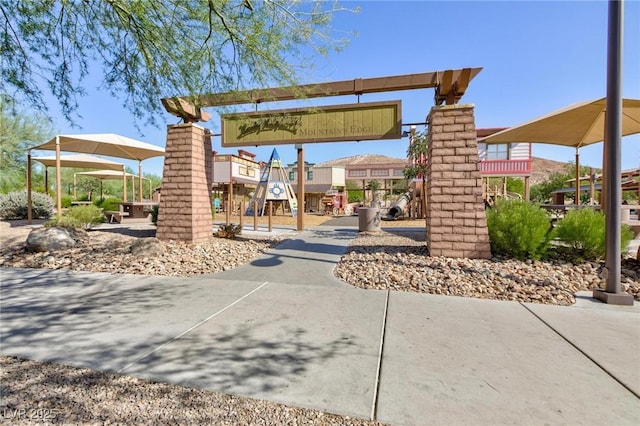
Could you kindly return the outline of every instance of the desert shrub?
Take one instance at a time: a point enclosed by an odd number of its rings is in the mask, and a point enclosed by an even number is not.
[[[601,212],[591,209],[579,209],[569,211],[562,220],[558,222],[553,232],[553,237],[558,239],[562,243],[571,248],[574,255],[587,260],[594,260],[604,257],[606,248],[605,229],[605,215]],[[623,225],[621,231],[621,249],[623,253],[634,236],[633,232],[628,226]]]
[[[44,223],[44,227],[62,227],[72,229],[77,229],[82,227],[82,224],[78,220],[74,218],[69,216],[64,215],[59,218],[56,216],[52,217],[51,219]]]
[[[69,209],[65,216],[72,218],[78,221],[81,225],[83,229],[91,229],[94,225],[102,223],[104,219],[104,216],[101,209],[93,205],[79,205],[81,206],[76,206]]]
[[[62,208],[67,208],[71,207],[72,203],[72,197],[68,196],[62,196],[61,199],[61,204]]]
[[[152,208],[151,215],[152,224],[157,225],[158,214],[159,210],[159,205],[154,205]]]
[[[87,230],[91,229],[94,225],[102,223],[104,219],[104,216],[101,209],[93,205],[81,205],[70,208],[60,219],[56,218],[46,223],[47,226],[60,226],[70,228],[82,228]]]
[[[220,225],[218,231],[213,234],[216,236],[222,238],[234,239],[237,236],[241,234],[242,230],[242,226],[233,224],[227,225]]]
[[[119,204],[123,202],[123,200],[119,198],[111,197],[107,198],[99,199],[99,203],[96,205],[106,211],[117,211],[119,208]]]
[[[28,215],[28,199],[27,190],[17,191],[6,194],[0,194],[0,217],[11,220],[14,219],[26,219]],[[32,214],[33,218],[43,218],[47,219],[51,216],[54,206],[54,201],[49,195],[37,192],[32,192]]]
[[[551,223],[549,214],[534,203],[514,199],[508,200],[502,199],[497,201],[494,207],[487,210],[487,223],[492,250],[494,254],[517,258],[521,260],[530,259],[538,260],[545,255],[549,247]]]

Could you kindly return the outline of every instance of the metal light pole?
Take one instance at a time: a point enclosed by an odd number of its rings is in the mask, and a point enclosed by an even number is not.
[[[593,290],[593,296],[609,304],[626,305],[633,305],[633,296],[622,292],[620,283],[621,277],[621,157],[622,107],[621,79],[622,67],[622,52],[623,0],[609,0],[608,15],[607,66],[607,93],[605,119],[604,152],[604,167],[606,174],[604,181],[606,202],[605,203],[605,230],[606,246],[605,265],[604,269],[606,288]]]

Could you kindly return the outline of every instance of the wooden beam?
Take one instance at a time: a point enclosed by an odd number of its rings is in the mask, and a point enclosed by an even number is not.
[[[466,68],[461,71],[459,78],[456,80],[455,87],[455,92],[457,93],[464,94],[470,82],[471,78],[471,68]]]
[[[364,94],[428,88],[439,88],[443,85],[440,80],[444,73],[450,81],[445,90],[447,94],[460,78],[471,80],[481,71],[481,67],[471,68],[372,78],[363,78],[323,83],[250,90],[180,97],[166,98],[161,100],[167,112],[180,117],[189,122],[203,121],[206,113],[202,112],[201,108],[209,107],[301,99],[335,96],[356,95]],[[456,93],[458,100],[463,93]]]
[[[166,110],[171,113],[182,118],[185,123],[202,121],[205,122],[211,118],[211,115],[197,106],[186,98],[176,97],[171,98],[164,98],[161,100]]]

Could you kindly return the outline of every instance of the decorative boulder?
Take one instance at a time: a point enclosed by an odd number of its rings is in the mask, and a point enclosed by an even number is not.
[[[73,231],[66,228],[58,227],[46,227],[32,230],[27,237],[26,246],[27,250],[37,252],[49,252],[75,246],[77,241],[74,238]]]
[[[136,256],[145,257],[154,257],[163,254],[165,251],[165,249],[161,242],[156,238],[145,238],[139,239],[132,244],[131,249],[131,253]]]

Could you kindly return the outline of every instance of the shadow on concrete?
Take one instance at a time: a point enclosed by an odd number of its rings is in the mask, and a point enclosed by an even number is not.
[[[355,345],[353,336],[344,332],[318,340],[302,327],[284,319],[261,323],[252,319],[226,326],[218,324],[216,319],[204,322],[216,310],[229,302],[196,304],[208,297],[212,301],[226,289],[205,284],[195,289],[181,280],[142,280],[133,287],[124,288],[115,282],[86,285],[86,276],[62,273],[53,279],[50,272],[40,271],[30,275],[26,281],[2,282],[2,308],[0,322],[3,354],[36,360],[53,362],[105,371],[123,371],[128,374],[202,388],[248,394],[261,393],[288,386],[293,379],[306,377],[308,364],[322,364],[349,351]],[[65,285],[55,284],[55,291],[49,291],[52,279]]]
[[[311,337],[304,328],[286,326],[286,321],[276,320],[268,323],[254,322],[229,325],[211,325],[197,330],[129,366],[121,372],[153,379],[161,378],[169,382],[195,387],[248,395],[258,395],[288,387],[292,381],[303,381],[310,373],[307,368],[311,365],[323,365],[333,358],[352,352],[356,347],[353,336],[343,333],[328,341],[319,342]]]

